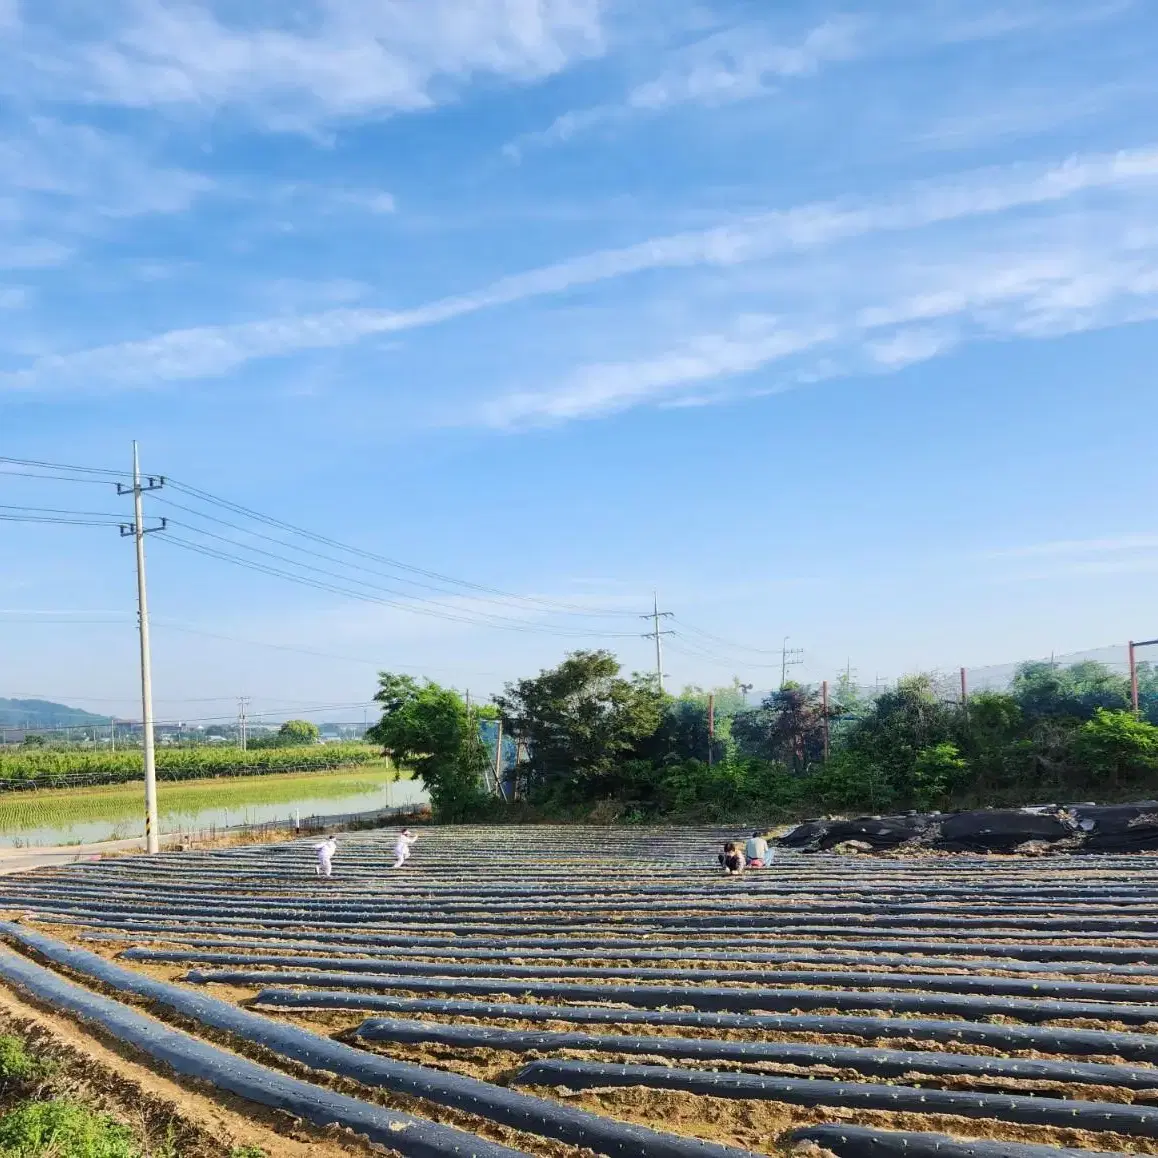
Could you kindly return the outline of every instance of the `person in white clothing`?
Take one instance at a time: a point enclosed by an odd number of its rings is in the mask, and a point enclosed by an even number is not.
[[[396,860],[392,867],[396,869],[403,866],[410,856],[410,849],[417,836],[411,833],[409,829],[403,829],[396,838],[394,849]]]
[[[765,867],[769,862],[769,848],[768,843],[761,833],[756,830],[746,842],[745,853],[748,865],[752,867]]]
[[[335,837],[331,836],[325,840],[313,846],[317,854],[316,875],[328,878],[332,876],[332,859],[337,849],[337,841]]]

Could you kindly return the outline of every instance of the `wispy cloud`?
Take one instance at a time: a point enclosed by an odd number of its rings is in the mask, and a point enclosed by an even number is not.
[[[781,42],[771,37],[767,28],[760,24],[739,25],[713,33],[674,53],[661,73],[632,87],[621,101],[566,112],[544,129],[522,135],[504,147],[506,155],[517,160],[527,149],[561,143],[589,130],[645,114],[654,114],[687,104],[720,105],[766,95],[785,79],[812,76],[825,64],[852,59],[859,53],[861,21],[843,17],[822,22],[794,42]]]
[[[460,87],[477,77],[496,77],[516,82],[532,82],[565,68],[572,60],[602,51],[600,0],[388,0],[307,0],[303,4],[264,6],[265,20],[253,20],[254,12],[159,0],[111,0],[92,16],[96,31],[82,40],[68,24],[69,5],[49,0],[14,35],[20,39],[7,71],[9,84],[30,85],[46,96],[146,109],[243,109],[272,129],[311,129],[336,119],[427,108],[452,98]]]
[[[984,554],[984,558],[999,559],[1011,559],[1053,557],[1073,557],[1087,555],[1099,555],[1129,552],[1158,550],[1158,532],[1134,532],[1114,536],[1090,539],[1048,541],[989,551]]]
[[[214,185],[205,175],[153,164],[129,141],[87,125],[67,123],[53,118],[37,117],[0,136],[0,190],[24,199],[23,212],[31,212],[27,199],[41,194],[69,202],[86,214],[114,218],[183,211]]]
[[[126,388],[221,375],[256,359],[348,345],[374,335],[432,326],[481,311],[651,271],[702,268],[726,269],[820,249],[865,236],[895,234],[1063,202],[1082,193],[1147,189],[1158,180],[1158,147],[1128,152],[1077,157],[1055,166],[1021,166],[967,174],[951,180],[919,184],[888,200],[855,204],[821,203],[751,215],[712,228],[657,237],[628,247],[603,250],[504,278],[471,293],[445,298],[408,310],[342,309],[221,326],[206,326],[175,330],[149,338],[49,356],[0,377],[0,385],[11,388],[70,387]],[[1073,295],[1094,292],[1092,271],[1083,282],[1045,279],[1053,295],[1037,294],[1033,310],[1018,318],[1024,332],[1047,332],[1051,325],[1051,308],[1068,325],[1080,303]],[[916,302],[869,302],[863,308],[895,312],[895,316],[860,319],[858,329],[876,331],[947,316],[954,311],[938,304],[941,291],[924,293]]]
[[[961,255],[955,263],[939,267],[897,268],[852,298],[824,311],[796,310],[773,317],[749,318],[728,328],[679,339],[666,350],[635,360],[591,365],[567,375],[555,387],[514,392],[482,404],[474,418],[498,429],[517,429],[599,417],[643,404],[702,403],[743,392],[759,394],[780,391],[851,373],[892,372],[939,355],[963,342],[1000,338],[1055,336],[1158,318],[1158,242],[1141,249],[1129,239],[1100,234],[1087,248],[1059,248],[1046,254],[1030,251]],[[894,284],[916,279],[924,283],[920,293],[897,294]],[[753,382],[744,378],[756,371],[765,371]],[[800,274],[798,289],[806,285],[807,273]],[[704,387],[713,386],[714,395],[704,396]]]

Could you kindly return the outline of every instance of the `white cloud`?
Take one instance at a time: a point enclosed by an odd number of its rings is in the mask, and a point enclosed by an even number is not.
[[[18,309],[27,304],[31,297],[31,292],[27,287],[19,286],[0,286],[0,309]]]
[[[732,332],[701,335],[664,354],[640,362],[594,365],[581,370],[555,391],[516,393],[483,406],[481,418],[486,424],[501,428],[548,424],[608,414],[714,379],[742,374],[832,341],[837,332],[821,325],[814,329],[796,329],[781,325],[775,318],[750,318]]]
[[[1048,252],[1006,252],[999,244],[989,253],[959,256],[955,263],[931,267],[924,262],[861,282],[861,304],[848,300],[823,313],[800,310],[773,318],[756,319],[675,342],[668,349],[633,360],[588,366],[567,376],[554,388],[513,392],[479,406],[472,420],[500,429],[518,429],[602,416],[644,404],[702,403],[744,391],[767,394],[854,372],[889,372],[934,357],[963,341],[1073,333],[1158,317],[1158,244],[1144,250],[1100,235],[1088,247]],[[919,293],[899,294],[890,286],[914,280],[926,283]],[[756,383],[729,381],[757,371],[765,371]],[[847,271],[854,280],[862,270],[854,265]],[[705,384],[714,386],[714,395],[704,396]]]
[[[890,200],[846,205],[823,203],[753,215],[710,229],[657,237],[631,246],[599,251],[501,279],[476,291],[406,310],[342,309],[221,326],[193,327],[143,339],[41,358],[26,368],[0,375],[0,387],[18,388],[87,386],[126,388],[226,374],[252,360],[349,345],[370,336],[431,326],[484,310],[649,271],[712,267],[720,269],[790,257],[869,235],[896,234],[1059,203],[1083,193],[1146,190],[1158,180],[1158,147],[1134,151],[1076,157],[1052,167],[1019,166],[964,175],[954,180],[919,184]],[[1026,334],[1070,326],[1081,295],[1090,296],[1089,307],[1096,311],[1105,294],[1096,287],[1097,272],[1089,266],[1080,280],[1067,280],[1040,269],[1041,289],[1016,322]],[[865,330],[932,320],[953,314],[957,296],[969,294],[970,286],[954,281],[925,290],[918,300],[867,301],[862,308],[886,313],[860,319],[857,326]],[[1029,259],[1001,276],[1028,277],[1037,267]],[[1150,233],[1131,230],[1137,246],[1150,245]],[[1138,271],[1134,294],[1145,291],[1145,271]],[[1117,267],[1105,274],[1113,280],[1122,276]]]
[[[503,148],[507,156],[518,159],[527,148],[563,143],[588,130],[644,113],[654,113],[689,104],[717,105],[750,99],[771,92],[778,81],[813,75],[825,64],[851,59],[858,54],[861,22],[846,17],[824,21],[792,44],[773,39],[764,25],[742,25],[716,32],[675,53],[666,68],[656,76],[631,88],[622,101],[563,113],[547,128],[520,136]]]
[[[218,6],[196,0],[112,0],[100,13],[100,34],[81,41],[64,26],[65,6],[49,2],[22,34],[24,50],[9,73],[11,83],[24,76],[46,94],[136,108],[245,109],[272,128],[306,129],[336,119],[426,108],[451,98],[460,87],[481,76],[528,83],[560,71],[575,59],[602,51],[600,0],[308,0],[303,4],[256,8],[242,3]]]
[[[19,129],[0,136],[0,189],[24,201],[23,212],[28,212],[28,199],[40,195],[79,203],[84,213],[117,218],[154,213],[175,213],[187,209],[197,197],[214,187],[205,176],[179,169],[154,166],[128,141],[85,125],[69,124],[50,118],[32,118]]]

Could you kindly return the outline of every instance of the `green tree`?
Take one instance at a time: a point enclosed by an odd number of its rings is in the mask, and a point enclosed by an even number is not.
[[[467,819],[487,807],[490,800],[485,791],[482,774],[488,757],[477,735],[477,718],[457,691],[426,680],[420,683],[411,676],[381,672],[375,700],[382,704],[382,718],[366,735],[381,746],[399,763],[412,767],[429,791],[436,820],[451,821]]]
[[[942,742],[919,751],[915,758],[911,778],[911,800],[916,808],[925,810],[944,805],[954,791],[968,776],[968,766],[955,745],[949,742]]]
[[[317,725],[309,721],[294,718],[283,723],[278,730],[277,735],[279,743],[285,746],[307,745],[317,742],[320,736],[320,731]]]
[[[1131,712],[1098,709],[1092,717],[1077,730],[1073,742],[1073,758],[1092,787],[1116,789],[1150,774],[1158,767],[1158,728],[1147,721],[1135,718]]]
[[[689,761],[708,761],[709,731],[715,733],[711,739],[711,763],[720,763],[729,759],[732,752],[731,730],[734,717],[746,708],[736,680],[733,684],[706,690],[697,686],[686,686],[677,697],[667,698],[659,725],[652,737],[642,742],[638,749],[639,755],[663,765]]]
[[[42,748],[46,746],[46,741],[44,736],[39,734],[28,733],[23,737],[22,746],[26,748]]]
[[[1048,662],[1033,662],[1021,665],[1014,676],[1010,691],[1028,719],[1053,718],[1067,718],[1082,721],[1092,718],[1098,709],[1123,710],[1130,706],[1130,691],[1128,678],[1112,672],[1103,665],[1092,661],[1084,661],[1065,667],[1058,667]]]
[[[953,710],[939,699],[932,676],[918,675],[901,678],[894,689],[878,696],[871,708],[848,728],[842,744],[854,763],[882,780],[876,792],[903,805],[912,805],[923,790],[915,777],[919,753],[943,743],[952,742]]]
[[[803,774],[823,758],[824,742],[824,723],[822,705],[815,689],[790,682],[765,698],[759,708],[739,713],[733,721],[731,732],[740,755],[753,759],[764,759],[782,764],[797,774]]]
[[[665,701],[653,678],[635,675],[629,679],[621,677],[619,661],[607,650],[583,651],[570,653],[558,667],[542,671],[539,676],[507,684],[503,693],[494,697],[508,734],[521,738],[530,756],[525,768],[526,786],[531,792],[548,791],[580,801],[615,793],[616,768],[658,729]]]

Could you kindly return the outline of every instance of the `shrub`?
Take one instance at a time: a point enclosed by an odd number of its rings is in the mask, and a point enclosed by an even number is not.
[[[24,1103],[0,1118],[0,1154],[7,1158],[42,1158],[45,1154],[57,1158],[139,1158],[139,1151],[129,1130],[109,1116],[72,1101],[60,1100]]]

